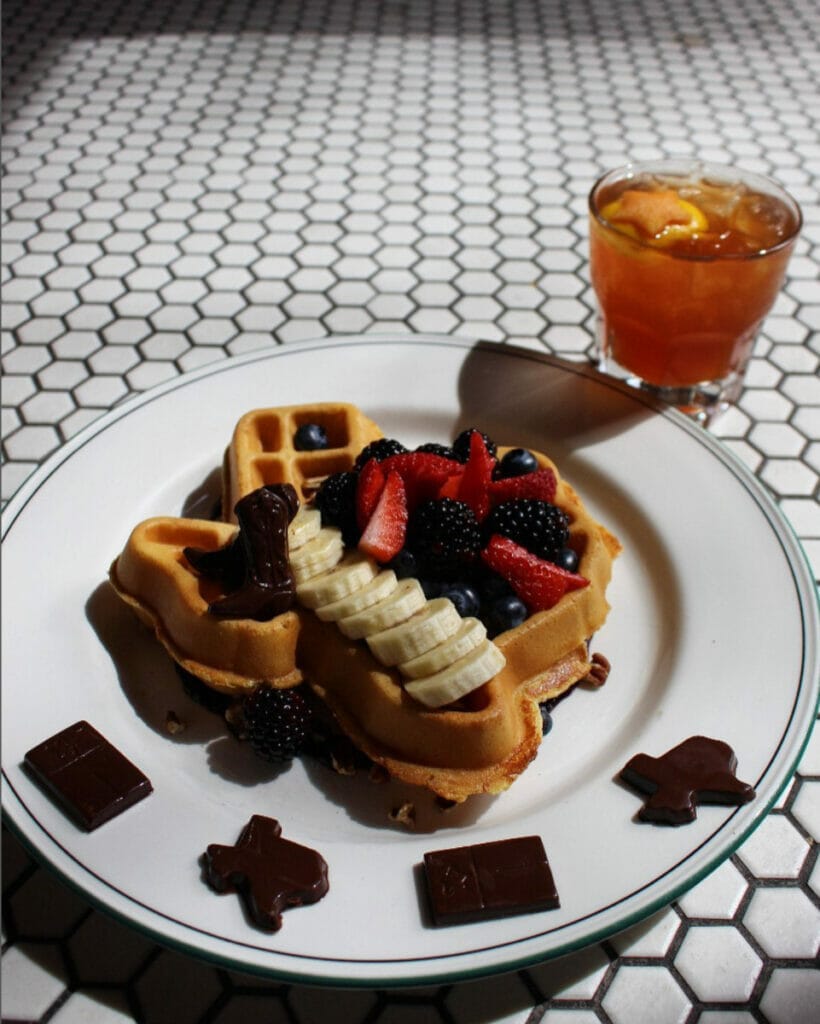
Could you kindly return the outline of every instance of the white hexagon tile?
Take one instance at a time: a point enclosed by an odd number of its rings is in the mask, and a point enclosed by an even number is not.
[[[799,199],[806,219],[785,287],[761,334],[739,403],[710,428],[779,501],[817,573],[820,568],[820,103],[820,8],[816,0],[578,0],[373,0],[176,0],[8,0],[3,9],[2,498],[5,503],[41,462],[101,413],[164,380],[227,355],[334,334],[386,331],[449,333],[523,345],[582,361],[592,354],[593,307],[587,267],[585,194],[601,170],[631,159],[694,154],[774,175]],[[444,1024],[820,1024],[819,740],[815,733],[793,780],[759,829],[713,874],[647,921],[577,954],[499,978],[424,989],[333,992],[234,974],[170,952],[96,910],[41,868],[3,831],[2,1020],[66,1024],[276,1024],[437,1022]]]

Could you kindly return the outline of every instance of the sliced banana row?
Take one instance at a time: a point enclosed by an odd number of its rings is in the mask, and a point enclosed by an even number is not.
[[[396,589],[398,583],[394,572],[387,570],[380,572],[358,589],[342,598],[315,608],[317,616],[324,621],[332,621],[341,623],[350,619],[363,618],[366,622],[367,616],[363,614],[372,606],[387,599]],[[354,635],[345,629],[346,635]]]
[[[341,533],[338,529],[322,527],[317,534],[290,552],[290,566],[297,588],[307,581],[331,570],[337,565],[344,555],[344,546]]]
[[[448,640],[458,629],[462,621],[460,615],[451,601],[445,598],[438,598],[428,601],[417,613],[404,622],[372,635],[367,641],[372,653],[386,666],[403,665],[424,657],[427,652]]]
[[[438,707],[451,702],[469,693],[496,675],[505,665],[504,654],[490,641],[485,639],[482,643],[465,656],[454,662],[445,669],[426,677],[405,683],[405,690],[422,703],[430,707]]]
[[[319,510],[300,506],[290,524],[288,530],[288,541],[290,549],[295,549],[302,546],[317,535],[321,528],[321,514]]]
[[[499,672],[506,662],[502,653],[487,637],[485,627],[477,618],[462,618],[452,602],[446,598],[427,600],[417,579],[398,580],[393,570],[380,570],[374,561],[359,551],[346,553],[339,529],[322,526],[319,510],[301,507],[289,527],[290,564],[296,584],[297,599],[324,621],[334,622],[346,637],[365,640],[376,658],[388,666],[395,666],[406,679],[405,688],[416,700],[433,709],[451,703],[485,683]]]
[[[402,660],[399,664],[399,669],[405,677],[415,680],[438,673],[483,644],[486,639],[486,628],[480,620],[472,617],[463,618],[459,617],[454,630],[438,644],[407,660]],[[453,605],[453,610],[458,617],[458,613]]]

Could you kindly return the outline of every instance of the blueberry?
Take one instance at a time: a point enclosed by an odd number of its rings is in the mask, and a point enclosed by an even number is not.
[[[550,732],[553,725],[553,721],[548,704],[542,702],[539,706],[541,716],[542,730],[542,736]]]
[[[514,594],[496,599],[489,607],[485,621],[490,635],[494,636],[520,625],[527,619],[528,613],[523,601]]]
[[[299,426],[294,436],[294,447],[300,451],[305,451],[322,450],[328,448],[329,444],[327,435],[325,430],[321,425],[314,423],[307,423]]]
[[[442,595],[443,584],[440,581],[422,577],[419,581],[425,596],[427,600],[432,600]]]
[[[538,463],[534,455],[528,450],[521,448],[516,448],[507,452],[499,462],[498,475],[501,478],[515,477],[536,471],[538,467]]]
[[[483,602],[489,605],[493,603],[500,598],[510,596],[514,593],[509,583],[496,573],[488,573],[479,580],[480,591]]]
[[[400,551],[387,565],[388,568],[393,570],[398,579],[410,578],[417,576],[417,560],[414,554],[409,550],[405,548]]]
[[[456,608],[460,616],[465,618],[477,615],[480,607],[480,598],[475,588],[466,583],[451,583],[443,588],[441,596],[449,599]]]
[[[569,572],[577,572],[579,557],[576,551],[568,547],[563,547],[557,554],[555,558],[555,564]]]

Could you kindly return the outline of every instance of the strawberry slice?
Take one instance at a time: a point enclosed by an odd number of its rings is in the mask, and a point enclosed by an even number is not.
[[[470,437],[470,450],[458,487],[457,499],[466,502],[472,509],[480,523],[490,510],[489,488],[492,481],[492,474],[497,460],[488,450],[480,432],[474,431]]]
[[[435,497],[439,499],[449,498],[457,500],[460,485],[464,470],[464,465],[458,462],[458,467],[452,475],[447,477],[437,493]]]
[[[457,461],[434,453],[416,451],[395,454],[383,460],[380,465],[384,473],[395,472],[402,478],[405,486],[408,507],[410,511],[423,502],[438,497],[441,487],[451,475],[459,473],[463,467]]]
[[[364,530],[372,515],[385,485],[386,475],[381,463],[374,458],[370,458],[364,465],[359,474],[356,493],[356,518],[359,529]]]
[[[359,549],[363,551],[379,562],[387,562],[400,552],[405,542],[408,513],[405,486],[401,477],[396,471],[389,471],[375,507],[359,541]]]
[[[553,607],[565,594],[588,585],[589,581],[579,574],[570,572],[531,553],[510,539],[494,534],[481,553],[482,560],[509,583],[531,613]]]
[[[533,499],[554,503],[557,486],[556,476],[551,468],[542,468],[526,474],[492,481],[490,485],[490,502],[494,506],[510,500]]]

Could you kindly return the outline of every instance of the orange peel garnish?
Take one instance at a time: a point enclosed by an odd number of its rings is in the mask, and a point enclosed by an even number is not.
[[[674,190],[648,191],[628,188],[616,199],[604,206],[600,212],[601,217],[622,232],[637,240],[649,242],[654,245],[665,246],[680,240],[694,237],[708,229],[708,220],[697,206],[683,199]]]

